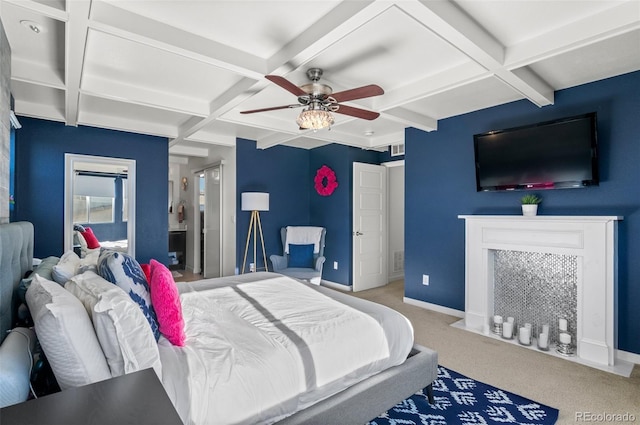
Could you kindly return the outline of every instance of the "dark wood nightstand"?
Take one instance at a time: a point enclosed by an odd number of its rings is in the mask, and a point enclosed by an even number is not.
[[[70,389],[0,409],[0,424],[5,425],[122,425],[126,424],[137,425],[184,425],[153,369],[140,371],[81,387]]]

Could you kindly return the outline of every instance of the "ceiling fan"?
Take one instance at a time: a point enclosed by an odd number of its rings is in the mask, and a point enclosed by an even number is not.
[[[267,79],[298,97],[298,104],[292,104],[245,111],[240,112],[244,114],[248,114],[283,109],[305,107],[296,121],[301,129],[319,129],[329,127],[334,123],[332,112],[368,120],[373,120],[379,117],[380,113],[341,104],[342,102],[382,95],[384,92],[382,88],[373,84],[334,93],[331,87],[319,82],[324,70],[319,68],[310,68],[306,73],[311,83],[298,86],[283,77],[275,75],[266,75]]]

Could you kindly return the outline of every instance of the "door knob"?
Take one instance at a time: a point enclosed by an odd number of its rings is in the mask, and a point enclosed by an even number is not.
[[[360,236],[364,234],[358,231],[356,231],[355,234],[355,236]]]

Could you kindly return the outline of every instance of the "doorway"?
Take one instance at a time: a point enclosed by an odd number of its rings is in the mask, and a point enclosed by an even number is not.
[[[194,251],[194,272],[200,272],[204,278],[222,277],[222,194],[222,181],[223,177],[222,164],[218,164],[198,171],[194,175],[194,179],[198,184],[194,185],[195,197],[194,208],[195,212]]]

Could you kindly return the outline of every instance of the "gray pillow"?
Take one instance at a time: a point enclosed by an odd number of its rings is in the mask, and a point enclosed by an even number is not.
[[[31,353],[34,347],[36,339],[35,333],[31,330],[27,328],[15,328],[11,332],[5,339],[0,347],[0,407],[3,407],[19,403],[27,400],[29,394],[30,374],[32,363],[32,358]]]
[[[52,276],[53,268],[59,261],[59,257],[51,256],[42,260],[42,261],[33,271],[30,275],[22,280],[19,285],[17,289],[17,295],[22,304],[26,303],[26,297],[25,295],[27,290],[31,284],[33,277],[36,273],[42,277],[48,280],[53,280]]]

